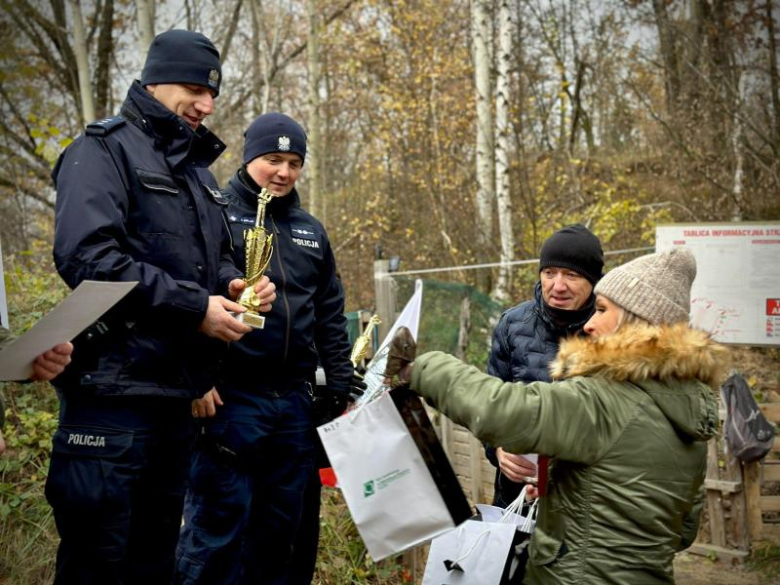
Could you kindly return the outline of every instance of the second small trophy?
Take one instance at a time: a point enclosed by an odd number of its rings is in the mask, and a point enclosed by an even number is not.
[[[248,310],[237,316],[238,320],[256,329],[264,329],[265,317],[259,314],[260,298],[255,294],[254,286],[263,275],[270,261],[273,250],[273,233],[268,233],[264,226],[266,206],[274,196],[264,187],[258,195],[258,202],[255,226],[244,231],[246,266],[245,278],[246,286],[237,302]]]

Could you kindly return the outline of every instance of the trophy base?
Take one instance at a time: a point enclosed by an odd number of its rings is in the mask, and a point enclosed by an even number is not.
[[[238,321],[247,325],[255,329],[264,329],[265,317],[261,315],[247,311],[234,316]]]

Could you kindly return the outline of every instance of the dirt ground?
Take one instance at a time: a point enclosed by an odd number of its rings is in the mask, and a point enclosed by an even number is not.
[[[775,575],[767,574],[767,570],[759,570],[747,565],[730,566],[726,563],[713,561],[705,557],[681,552],[676,558],[674,564],[676,585],[780,585],[780,574]]]

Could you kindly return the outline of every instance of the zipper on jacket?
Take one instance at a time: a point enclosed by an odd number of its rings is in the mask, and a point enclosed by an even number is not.
[[[281,247],[279,244],[280,231],[275,223],[273,216],[269,214],[269,218],[271,221],[277,240],[277,257],[284,290],[283,297],[287,318],[286,320],[287,324],[284,347],[284,364],[288,363],[287,362],[290,336],[291,332],[291,316],[289,302],[286,293],[286,277],[281,256]]]

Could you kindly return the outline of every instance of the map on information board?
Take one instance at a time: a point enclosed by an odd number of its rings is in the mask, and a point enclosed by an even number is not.
[[[724,343],[759,345],[780,345],[780,222],[764,222],[660,225],[656,229],[656,251],[662,251],[677,246],[687,247],[695,256],[697,263],[697,275],[691,291],[691,325],[712,333],[715,340]]]

